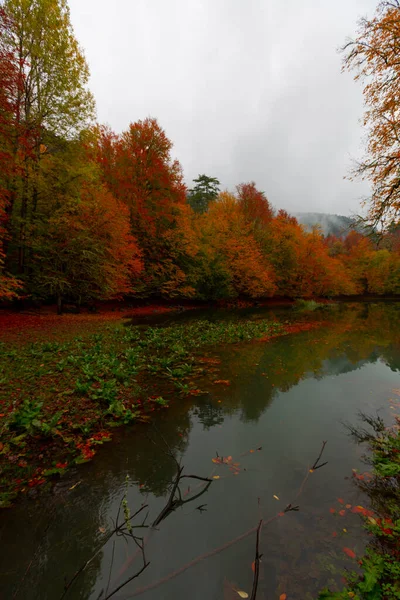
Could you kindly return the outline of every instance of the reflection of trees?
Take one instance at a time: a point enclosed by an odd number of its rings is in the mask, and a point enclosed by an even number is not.
[[[76,566],[84,562],[95,550],[107,515],[115,515],[123,492],[126,475],[141,488],[139,493],[134,486],[130,493],[132,507],[140,504],[145,493],[153,494],[155,503],[160,502],[175,475],[177,465],[150,438],[157,440],[157,435],[149,425],[139,425],[115,432],[115,439],[111,446],[103,446],[93,462],[83,466],[64,484],[62,479],[50,501],[45,497],[37,504],[18,506],[8,513],[1,532],[2,547],[8,550],[2,557],[1,585],[5,597],[12,597],[17,581],[21,584],[18,598],[40,598],[45,600],[59,597],[65,575],[70,576]],[[319,329],[279,338],[269,343],[256,342],[226,346],[212,351],[222,359],[218,378],[231,380],[231,387],[211,385],[210,380],[198,382],[198,388],[210,390],[210,396],[185,399],[181,397],[172,402],[170,408],[153,416],[158,429],[171,449],[178,455],[185,452],[193,414],[206,430],[222,424],[225,416],[237,411],[243,421],[257,421],[278,393],[287,391],[307,377],[319,377],[348,373],[382,357],[392,370],[400,370],[400,305],[353,305],[334,312],[334,318],[325,313],[322,318],[330,322]],[[100,553],[80,581],[75,598],[88,598],[100,576],[104,558]],[[69,488],[81,479],[82,483],[70,493]],[[317,318],[303,315],[302,319]],[[216,403],[217,398],[222,400],[221,404]]]
[[[333,312],[325,312],[317,317],[328,321],[327,325],[311,331],[278,338],[267,344],[258,342],[224,347],[217,354],[222,358],[221,379],[231,379],[235,384],[224,393],[221,407],[223,415],[240,409],[243,421],[257,421],[277,393],[288,391],[303,379],[311,377],[317,378],[348,373],[361,368],[368,363],[376,363],[382,356],[393,371],[400,369],[400,306],[396,304],[361,304],[343,305]],[[300,315],[301,320],[316,319],[315,315]],[[213,387],[210,394],[220,396],[221,392]]]
[[[104,445],[94,461],[80,467],[72,480],[57,485],[52,500],[44,496],[37,504],[21,505],[14,508],[1,530],[1,543],[3,548],[7,548],[7,554],[3,553],[0,584],[5,597],[11,598],[19,586],[18,598],[48,600],[61,597],[65,577],[70,580],[77,567],[84,563],[97,550],[102,533],[99,528],[106,527],[110,516],[115,518],[120,500],[124,493],[126,474],[134,482],[141,486],[139,494],[134,486],[132,502],[133,507],[140,505],[144,494],[150,493],[157,497],[165,495],[176,472],[176,466],[157,441],[157,432],[148,425],[139,425],[115,432],[115,439],[112,446]],[[178,455],[184,454],[191,425],[188,412],[173,406],[167,411],[155,415],[154,419],[157,423],[157,431],[161,433],[170,448]],[[85,599],[89,598],[100,575],[105,554],[100,552],[74,586],[71,597]],[[81,483],[70,493],[69,488],[81,479]],[[73,503],[73,513],[68,506]]]
[[[225,418],[221,407],[210,402],[208,398],[205,400],[201,400],[199,404],[193,408],[193,414],[197,417],[199,421],[203,426],[206,431],[215,426],[223,423]]]

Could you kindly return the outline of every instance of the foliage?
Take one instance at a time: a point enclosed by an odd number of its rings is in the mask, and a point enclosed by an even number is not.
[[[172,144],[155,119],[147,119],[131,124],[128,130],[117,136],[105,128],[100,128],[98,140],[98,158],[105,184],[114,195],[129,208],[132,228],[138,241],[143,256],[145,268],[140,283],[142,295],[157,294],[168,297],[193,295],[193,289],[187,282],[186,269],[197,252],[196,242],[190,220],[190,209],[186,202],[186,192],[180,163],[171,157]]]
[[[366,78],[367,124],[370,128],[370,162],[366,161],[362,174],[372,177],[375,193],[369,220],[386,220],[391,226],[379,246],[367,237],[365,229],[343,233],[340,227],[325,238],[320,227],[306,228],[284,210],[275,211],[264,193],[252,182],[239,183],[233,193],[220,191],[219,179],[200,173],[189,192],[185,185],[181,164],[173,157],[173,144],[155,118],[139,119],[119,135],[101,124],[93,125],[94,101],[87,87],[90,72],[71,25],[67,0],[4,0],[0,12],[0,301],[19,297],[58,303],[59,313],[68,301],[78,305],[87,300],[126,297],[198,298],[202,301],[280,296],[306,299],[358,294],[393,295],[400,294],[400,232],[395,217],[398,190],[396,120],[398,30],[400,3],[382,2],[374,19],[361,21],[359,38],[347,46],[346,67],[358,69],[358,77]]]
[[[382,420],[364,416],[364,420],[374,428],[372,433],[352,428],[352,432],[359,442],[368,442],[371,452],[370,462],[373,468],[372,477],[366,480],[361,476],[356,480],[359,486],[370,496],[373,512],[365,511],[364,526],[373,537],[364,555],[359,562],[361,574],[354,572],[346,574],[347,585],[344,589],[337,593],[325,590],[320,593],[319,598],[336,600],[351,598],[358,600],[392,600],[400,598],[400,484],[400,434],[397,426],[393,431],[384,427]]]
[[[203,174],[198,176],[198,178],[193,180],[195,184],[194,188],[190,189],[187,196],[188,202],[194,212],[199,213],[207,212],[211,202],[215,201],[218,196],[220,183],[218,179]]]
[[[367,129],[368,138],[366,158],[355,168],[354,175],[368,180],[372,186],[372,196],[368,203],[367,221],[374,226],[379,225],[386,227],[399,222],[400,195],[399,162],[399,125],[398,118],[400,83],[400,4],[398,0],[384,0],[379,3],[376,13],[371,19],[363,18],[359,21],[358,36],[344,46],[344,68],[355,73],[355,79],[363,82],[363,88],[366,111],[364,115],[364,124]]]

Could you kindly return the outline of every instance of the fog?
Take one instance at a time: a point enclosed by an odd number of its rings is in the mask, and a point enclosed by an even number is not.
[[[232,189],[240,182],[254,180],[274,205],[292,211],[315,211],[348,215],[360,211],[359,199],[368,193],[367,184],[345,181],[353,160],[362,154],[364,133],[359,122],[363,111],[362,89],[348,73],[341,73],[341,56],[337,50],[356,30],[357,19],[363,15],[373,15],[378,0],[337,0],[333,2],[318,0],[166,0],[69,0],[75,33],[85,52],[91,71],[91,88],[96,97],[99,121],[108,124],[118,132],[128,127],[129,123],[150,116],[155,116],[174,144],[173,154],[182,164],[187,184],[200,173],[217,177],[224,188]]]

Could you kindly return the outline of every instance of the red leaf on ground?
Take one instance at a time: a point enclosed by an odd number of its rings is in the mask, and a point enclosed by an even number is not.
[[[345,547],[344,546],[343,551],[348,557],[352,558],[356,558],[356,555],[354,551],[349,548]]]

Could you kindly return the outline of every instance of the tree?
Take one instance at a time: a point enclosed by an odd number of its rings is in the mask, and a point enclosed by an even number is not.
[[[89,76],[87,64],[74,36],[66,0],[5,0],[0,20],[0,35],[2,46],[12,58],[14,67],[19,75],[19,84],[11,101],[15,106],[15,116],[16,134],[13,141],[13,157],[19,164],[18,174],[9,183],[9,212],[11,216],[10,225],[18,247],[18,273],[29,275],[32,256],[28,250],[31,230],[36,218],[38,199],[37,181],[40,176],[41,162],[44,154],[52,151],[53,144],[62,138],[73,139],[94,113],[94,100],[86,86]],[[19,136],[18,129],[23,129],[24,137]]]
[[[345,55],[344,68],[350,71],[355,71],[355,79],[363,82],[363,90],[366,107],[364,122],[368,137],[366,158],[356,166],[353,175],[369,180],[372,187],[372,195],[368,203],[368,211],[366,222],[371,225],[385,228],[400,221],[400,122],[399,117],[400,99],[400,0],[380,1],[377,11],[372,19],[363,18],[359,21],[358,34],[355,40],[349,41],[342,49]]]
[[[158,294],[166,297],[183,296],[191,296],[194,291],[187,279],[186,273],[197,252],[197,244],[191,223],[190,210],[186,201],[186,190],[183,180],[182,170],[179,162],[171,157],[172,144],[155,119],[150,118],[132,124],[121,136],[117,136],[107,129],[101,128],[98,143],[98,160],[101,167],[104,181],[114,195],[129,208],[132,229],[142,251],[145,267],[143,272],[141,294]]]
[[[227,192],[223,192],[207,213],[203,215],[201,225],[201,252],[208,256],[210,268],[212,266],[209,279],[206,283],[203,276],[199,278],[202,286],[212,286],[214,290],[213,295],[217,297],[214,285],[215,279],[215,271],[221,274],[220,284],[222,289],[226,290],[226,295],[232,296],[243,295],[253,298],[273,296],[275,289],[273,269],[259,247],[252,233],[251,225],[246,222],[237,198]]]
[[[218,179],[203,174],[198,176],[198,178],[193,180],[196,184],[193,188],[189,190],[188,197],[188,203],[196,213],[203,213],[208,211],[211,202],[215,201],[218,196],[220,188],[220,183]]]
[[[13,144],[17,133],[16,114],[14,98],[16,97],[22,81],[16,68],[13,54],[5,47],[3,39],[0,35],[0,300],[14,297],[20,287],[19,282],[6,271],[4,264],[6,246],[9,240],[8,226],[10,206],[10,195],[9,184],[11,179],[16,175],[17,167],[13,154]],[[4,10],[0,6],[0,22],[6,22],[7,20]]]
[[[35,296],[56,298],[60,313],[64,299],[78,303],[94,299],[118,298],[134,290],[134,282],[142,270],[141,254],[131,232],[128,208],[112,196],[100,179],[97,164],[91,163],[84,146],[78,142],[65,142],[65,148],[55,156],[47,155],[43,159],[41,180],[37,182],[40,200],[35,228],[31,236],[32,252],[32,271],[29,282],[30,291]]]
[[[247,222],[252,224],[254,230],[263,230],[270,223],[273,217],[273,210],[264,192],[258,191],[254,182],[240,184],[236,187],[238,200],[244,214]]]

